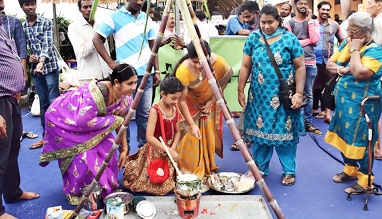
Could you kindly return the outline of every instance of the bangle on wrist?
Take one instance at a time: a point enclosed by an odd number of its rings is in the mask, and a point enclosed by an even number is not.
[[[154,73],[156,73],[160,74],[161,72],[159,70],[155,70]]]
[[[238,95],[244,95],[244,93],[243,92],[239,92]]]
[[[303,97],[303,94],[298,92],[296,92],[295,95],[297,95],[299,97]]]
[[[192,128],[196,125],[194,124],[188,126],[191,128]]]
[[[339,76],[343,76],[342,71],[342,70],[344,67],[343,66],[339,66],[337,69],[337,73]]]

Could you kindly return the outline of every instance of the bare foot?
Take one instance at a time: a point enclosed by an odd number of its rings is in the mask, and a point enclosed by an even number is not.
[[[23,192],[23,193],[19,198],[19,200],[30,200],[39,198],[41,196],[37,193],[33,192]]]
[[[4,213],[4,214],[0,216],[0,219],[17,219],[17,218],[7,213]]]

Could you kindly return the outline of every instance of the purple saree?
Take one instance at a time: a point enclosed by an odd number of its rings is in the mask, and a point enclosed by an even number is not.
[[[45,115],[45,134],[44,139],[45,143],[40,156],[40,165],[45,166],[53,160],[57,160],[63,177],[63,189],[70,204],[76,205],[80,199],[82,194],[81,189],[90,184],[100,168],[102,163],[111,147],[114,140],[113,130],[117,129],[121,124],[131,105],[132,98],[128,96],[124,96],[117,102],[107,107],[101,92],[95,82],[94,80],[88,84],[82,86],[77,90],[63,94],[55,99],[48,109]],[[103,188],[103,197],[118,188],[118,170],[116,154],[114,154],[109,164],[100,179],[100,184]]]

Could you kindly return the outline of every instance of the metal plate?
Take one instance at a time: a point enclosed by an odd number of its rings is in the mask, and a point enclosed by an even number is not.
[[[229,194],[242,194],[247,192],[253,189],[255,185],[255,180],[252,179],[247,177],[242,174],[234,172],[222,172],[215,174],[223,185],[221,188],[215,186],[212,182],[211,175],[208,179],[208,182],[211,188],[216,191]],[[245,188],[239,188],[241,184]],[[239,181],[236,180],[239,179]]]

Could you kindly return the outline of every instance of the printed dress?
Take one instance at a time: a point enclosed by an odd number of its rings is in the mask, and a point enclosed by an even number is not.
[[[258,145],[277,146],[289,146],[297,144],[299,140],[299,134],[303,129],[302,118],[301,120],[300,110],[292,110],[284,108],[280,101],[280,84],[279,79],[269,58],[267,52],[265,45],[260,39],[262,38],[260,32],[256,31],[251,34],[247,39],[244,48],[244,53],[252,58],[252,73],[245,113],[244,130],[244,138],[252,142],[254,146]],[[281,34],[281,38],[269,45],[284,79],[287,83],[291,83],[295,81],[295,70],[293,66],[293,59],[302,56],[304,52],[297,38],[291,33],[284,29],[279,28],[271,37],[275,37]]]

